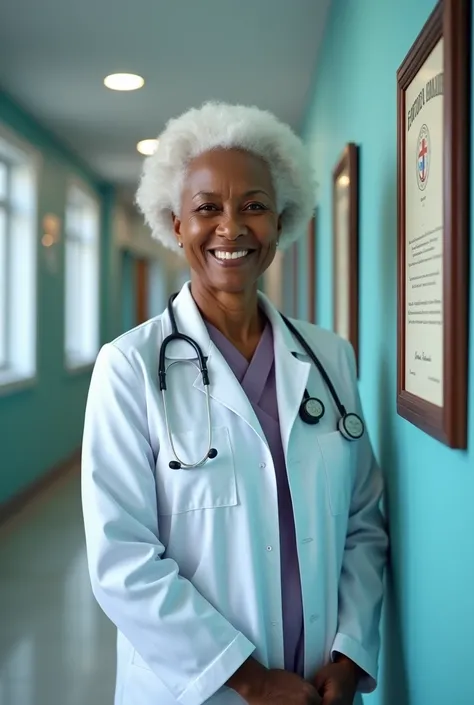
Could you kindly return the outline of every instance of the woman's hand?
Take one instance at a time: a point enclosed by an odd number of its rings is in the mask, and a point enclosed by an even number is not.
[[[354,700],[361,671],[356,664],[346,657],[341,656],[335,663],[331,663],[322,668],[316,675],[314,680],[314,684],[318,692],[323,699],[321,705],[352,705]]]
[[[229,687],[237,691],[249,705],[321,705],[322,701],[315,687],[295,674],[282,670],[268,670],[253,659],[249,658],[227,683]]]

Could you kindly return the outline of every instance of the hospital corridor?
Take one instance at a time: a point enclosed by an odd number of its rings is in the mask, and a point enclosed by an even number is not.
[[[0,528],[0,559],[2,567],[2,579],[0,589],[2,608],[2,628],[0,634],[1,673],[0,686],[0,702],[25,705],[60,705],[113,702],[115,654],[113,629],[91,594],[84,544],[79,485],[79,467],[76,462],[65,475]]]
[[[474,175],[474,0],[200,0],[99,0],[0,0],[0,705],[474,705]]]

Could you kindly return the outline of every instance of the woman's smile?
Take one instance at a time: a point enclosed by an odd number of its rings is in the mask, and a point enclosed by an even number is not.
[[[246,266],[251,260],[256,251],[255,249],[238,248],[216,248],[214,249],[208,249],[207,251],[218,266],[229,267],[233,267]]]

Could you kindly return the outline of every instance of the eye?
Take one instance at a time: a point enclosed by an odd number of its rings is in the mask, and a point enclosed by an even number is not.
[[[198,207],[197,212],[210,212],[217,211],[218,207],[214,204],[210,203],[205,203]]]
[[[257,202],[253,202],[246,204],[245,209],[246,210],[257,211],[261,211],[268,210],[267,208],[264,204]]]

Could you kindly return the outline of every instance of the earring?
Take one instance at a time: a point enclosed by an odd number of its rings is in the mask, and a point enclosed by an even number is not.
[[[183,243],[182,242],[178,242],[179,247],[182,248],[183,247]]]

